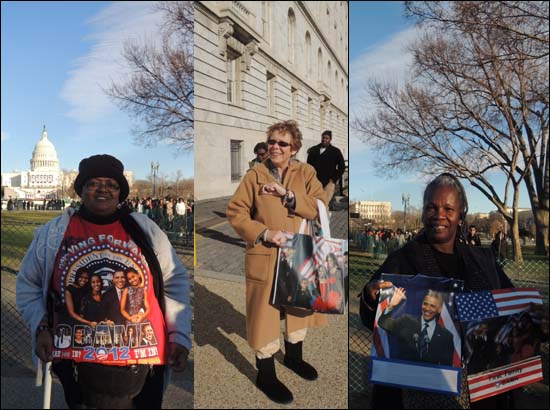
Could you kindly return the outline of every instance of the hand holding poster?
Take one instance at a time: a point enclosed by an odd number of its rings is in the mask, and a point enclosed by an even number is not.
[[[547,314],[542,307],[542,298],[537,290],[532,288],[516,288],[490,291],[464,293],[455,297],[459,319],[464,322],[463,330],[465,345],[465,356],[464,360],[468,370],[468,382],[471,403],[486,398],[542,380],[542,363],[539,355],[541,342],[548,339],[548,334],[543,331],[541,324]]]
[[[460,335],[454,323],[453,293],[462,290],[462,281],[445,278],[437,278],[422,276],[388,275],[383,273],[382,280],[392,282],[395,286],[381,290],[374,328],[374,347],[372,351],[373,361],[370,378],[373,383],[405,387],[454,395],[460,394],[461,363],[460,359],[461,345]]]

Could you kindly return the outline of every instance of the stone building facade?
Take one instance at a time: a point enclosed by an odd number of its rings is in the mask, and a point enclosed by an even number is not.
[[[270,125],[281,120],[293,119],[297,121],[303,134],[303,146],[297,156],[300,161],[306,161],[308,148],[319,143],[323,129],[332,130],[334,144],[348,159],[348,2],[252,1],[195,1],[195,40],[194,45],[195,81],[195,194],[197,201],[232,195],[248,167],[248,161],[254,157],[253,149],[256,144],[266,139],[265,132]]]
[[[391,202],[371,201],[359,201],[350,204],[350,213],[358,213],[361,219],[370,220],[374,221],[378,223],[387,223],[391,221]]]

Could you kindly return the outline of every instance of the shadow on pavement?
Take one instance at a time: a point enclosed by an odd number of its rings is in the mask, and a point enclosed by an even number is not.
[[[229,334],[234,333],[246,340],[246,321],[245,316],[235,309],[232,304],[220,296],[210,291],[199,283],[195,282],[195,297],[202,302],[195,305],[195,317],[201,319],[195,322],[195,342],[197,346],[203,346],[210,345],[219,351],[229,363],[231,363],[237,370],[248,378],[254,384],[257,371],[250,363],[248,359],[244,357],[235,344],[224,335],[222,331]]]
[[[208,238],[216,240],[243,248],[245,248],[245,242],[240,239],[235,238],[227,235],[221,232],[207,228],[197,228],[197,234]]]

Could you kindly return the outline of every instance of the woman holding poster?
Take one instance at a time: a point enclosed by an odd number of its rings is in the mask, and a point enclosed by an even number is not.
[[[295,308],[285,308],[280,310],[268,303],[274,280],[278,249],[289,239],[289,233],[298,233],[302,219],[313,220],[318,216],[317,199],[325,200],[325,194],[312,166],[302,163],[294,158],[302,145],[302,134],[295,121],[290,120],[273,124],[267,131],[268,158],[247,172],[228,205],[226,217],[235,230],[247,242],[245,259],[246,293],[246,321],[248,342],[256,354],[257,377],[255,385],[272,400],[278,403],[289,403],[293,401],[293,393],[276,377],[274,355],[279,350],[280,318],[285,318],[285,355],[284,364],[304,379],[317,380],[317,370],[302,359],[302,347],[307,328],[325,325],[327,321],[325,316]]]
[[[464,291],[488,290],[512,287],[512,283],[495,261],[490,249],[466,245],[464,238],[465,224],[468,208],[468,203],[465,191],[459,180],[451,174],[445,173],[437,177],[428,184],[424,192],[422,219],[424,228],[414,239],[388,257],[369,283],[364,288],[362,294],[361,314],[363,322],[371,329],[374,323],[376,306],[379,292],[383,289],[394,287],[392,283],[380,280],[382,273],[409,275],[421,275],[459,279],[464,281]],[[373,390],[373,408],[398,408],[409,407],[432,408],[466,408],[470,407],[467,389],[462,389],[462,396],[453,397],[399,389],[376,385]],[[509,401],[507,395],[501,395],[471,404],[473,409],[479,406],[491,406],[485,408],[509,408]]]

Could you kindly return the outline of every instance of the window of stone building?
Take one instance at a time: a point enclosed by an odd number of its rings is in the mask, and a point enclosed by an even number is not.
[[[271,2],[269,1],[262,1],[262,9],[263,37],[265,41],[269,44],[271,41],[271,28],[270,24],[271,18]]]
[[[241,55],[229,48],[227,50],[226,72],[227,74],[227,102],[234,104],[240,104],[241,102]]]
[[[307,77],[311,77],[311,70],[312,72],[311,63],[311,37],[309,32],[307,30],[305,38],[306,42],[306,75]]]
[[[322,82],[323,78],[322,72],[323,74],[322,61],[322,53],[321,48],[318,49],[317,58],[317,62],[318,80],[320,82]]]
[[[338,90],[338,73],[336,69],[334,77],[334,88],[335,98],[338,102],[339,99]]]
[[[297,113],[298,95],[298,91],[295,87],[291,87],[291,118],[295,120],[298,120]]]
[[[294,11],[290,8],[288,12],[288,59],[290,63],[295,64],[295,45],[296,21],[296,17]]]
[[[230,143],[231,175],[231,181],[236,182],[240,181],[243,173],[242,161],[243,155],[243,140],[231,140]]]
[[[313,119],[313,115],[312,111],[313,107],[313,99],[310,97],[308,97],[307,114],[307,122],[308,126],[312,126]]]
[[[330,89],[332,89],[331,74],[331,64],[330,59],[327,64],[327,73],[326,77],[327,85],[329,88]]]
[[[275,84],[276,78],[274,74],[267,72],[266,75],[267,100],[267,113],[270,115],[275,115],[275,106],[276,102],[275,95]]]

